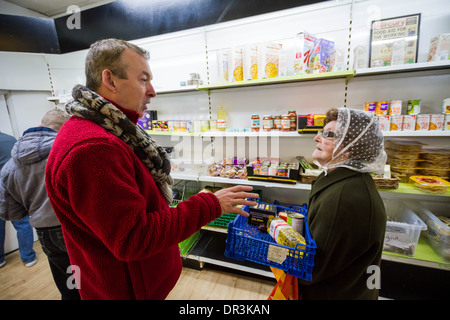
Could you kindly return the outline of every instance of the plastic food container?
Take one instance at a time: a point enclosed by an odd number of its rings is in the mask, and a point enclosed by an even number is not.
[[[393,252],[404,254],[410,256],[414,256],[421,231],[427,230],[427,225],[409,208],[401,201],[388,200],[384,200],[387,217],[387,221],[384,245],[383,250]]]
[[[450,263],[450,227],[438,218],[437,216],[450,217],[450,203],[438,202],[419,202],[418,207],[414,207],[415,211],[427,226],[427,230],[422,233],[425,238],[434,251],[442,258]]]

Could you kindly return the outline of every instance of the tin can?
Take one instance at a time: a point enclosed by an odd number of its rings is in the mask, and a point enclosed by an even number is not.
[[[293,227],[293,229],[303,236],[304,234],[304,215],[299,213],[293,212],[288,212],[287,217],[287,223]]]
[[[388,113],[388,102],[386,101],[381,101],[383,102],[378,102],[376,103],[375,114],[378,115],[387,115]]]
[[[187,122],[185,121],[180,121],[180,131],[182,132],[186,132]]]
[[[365,108],[364,110],[372,113],[375,114],[376,108],[376,102],[369,102],[365,103]]]
[[[407,107],[407,114],[413,114],[418,115],[420,112],[420,107],[421,101],[420,99],[418,100],[408,100]]]
[[[168,125],[168,121],[164,120],[162,121],[161,122],[161,131],[165,131],[165,132],[169,131]]]

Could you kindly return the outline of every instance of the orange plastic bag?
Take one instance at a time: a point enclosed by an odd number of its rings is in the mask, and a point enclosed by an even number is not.
[[[282,270],[270,267],[271,270],[275,276],[277,283],[268,298],[268,300],[298,300],[298,283],[297,278],[290,275]]]

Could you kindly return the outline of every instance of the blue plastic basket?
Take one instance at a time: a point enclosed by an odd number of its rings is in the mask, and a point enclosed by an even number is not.
[[[277,244],[269,234],[261,231],[256,226],[248,224],[248,218],[239,215],[232,221],[228,224],[228,234],[226,244],[225,256],[241,261],[246,260],[283,270],[287,272],[291,275],[307,281],[312,281],[312,272],[314,264],[314,258],[316,250],[316,244],[310,234],[306,213],[306,207],[302,207],[288,208],[276,205],[277,213],[285,210],[298,212],[305,216],[304,225],[304,237],[306,241],[306,245],[298,245],[294,248]],[[242,209],[249,212],[248,205]]]

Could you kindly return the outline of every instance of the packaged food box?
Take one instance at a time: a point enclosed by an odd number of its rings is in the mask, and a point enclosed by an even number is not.
[[[257,44],[250,44],[245,47],[244,54],[244,59],[243,63],[244,71],[244,80],[253,80],[258,79],[258,48]]]
[[[402,101],[400,100],[392,100],[390,103],[388,113],[390,115],[400,115],[402,110]]]
[[[442,258],[446,261],[450,263],[450,203],[446,202],[428,202],[424,201],[422,202],[408,204],[408,206],[415,205],[413,208],[419,217],[427,226],[427,230],[423,231],[422,234],[433,250]]]
[[[279,43],[264,43],[258,45],[258,75],[259,79],[270,78],[274,78],[278,76],[278,72],[280,61],[280,57],[282,49],[282,45]]]
[[[301,74],[308,74],[312,73],[312,68],[311,59],[314,53],[314,44],[316,37],[309,33],[305,31],[306,32],[301,32],[297,34],[294,40],[294,75]]]
[[[354,56],[353,69],[359,69],[368,68],[369,64],[369,50],[367,45],[363,46],[357,46],[354,50]]]
[[[345,51],[342,49],[335,49],[331,52],[330,65],[330,70],[328,70],[332,72],[337,71],[341,71],[345,70],[346,66],[345,61]]]
[[[444,114],[432,114],[430,118],[430,121],[429,130],[436,130],[438,131],[443,130],[444,126],[445,116]]]
[[[390,116],[388,115],[380,115],[382,116],[377,116],[380,128],[383,131],[389,131],[390,129]]]
[[[243,48],[241,47],[233,47],[231,50],[230,54],[229,67],[229,76],[228,74],[229,80],[230,78],[232,82],[238,81],[242,81],[244,76],[243,75],[243,65],[244,57]]]
[[[427,61],[436,61],[449,60],[450,58],[450,33],[445,33],[437,36],[431,39],[430,43],[430,47]]]
[[[387,218],[385,237],[383,250],[393,252],[404,254],[410,256],[414,256],[420,235],[421,231],[427,230],[427,226],[410,208],[406,206],[404,202],[399,200],[383,200],[385,206]]]
[[[391,119],[390,128],[391,131],[400,131],[402,130],[403,122],[403,115],[391,115]]]
[[[416,121],[415,130],[420,131],[427,131],[429,130],[430,120],[430,115],[428,114],[420,114],[416,116]]]
[[[270,204],[264,203],[259,203],[254,206],[250,207],[249,208],[249,214],[248,223],[256,226],[261,227],[261,230],[266,231],[267,226],[267,222],[270,216],[277,216],[277,211],[275,206]]]
[[[413,131],[415,130],[416,120],[416,115],[403,115],[403,118],[402,131]]]
[[[414,182],[416,186],[419,190],[431,193],[440,194],[444,193],[447,191],[447,187],[450,186],[449,182],[437,176],[418,176],[414,175],[409,178]]]
[[[446,114],[445,116],[444,129],[445,130],[450,130],[450,114]]]
[[[230,50],[231,49],[228,48],[224,49],[219,49],[217,52],[217,58],[218,64],[217,62],[218,68],[218,82],[229,81],[229,66]]]
[[[314,47],[314,57],[312,60],[312,65],[313,73],[321,73],[328,72],[330,67],[330,63],[331,53],[334,48],[334,42],[332,41],[321,38],[315,40]]]

